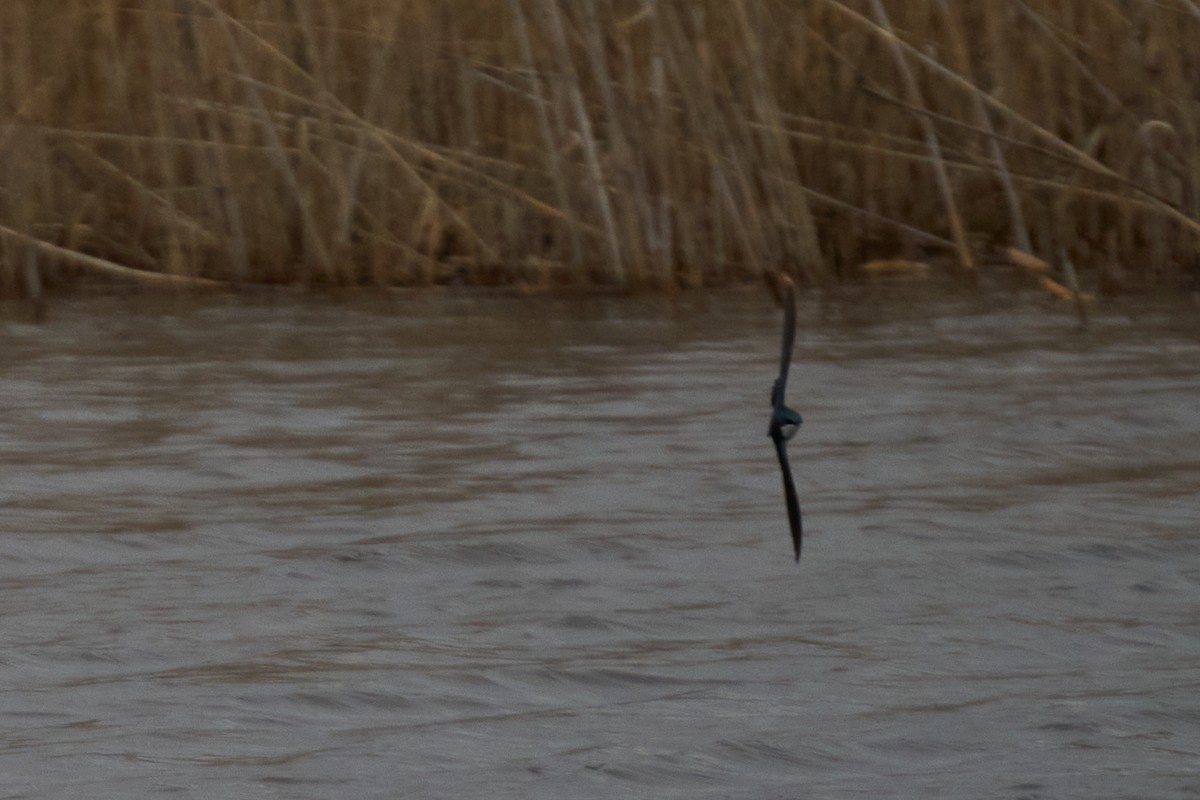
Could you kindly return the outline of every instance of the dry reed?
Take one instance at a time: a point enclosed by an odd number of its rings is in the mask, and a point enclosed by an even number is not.
[[[1077,300],[1080,284],[1106,289],[1194,285],[1200,267],[1200,3],[1189,0],[534,0],[97,0],[8,0],[0,11],[0,294],[35,296],[84,276],[192,286],[280,283],[397,286],[442,283],[604,284],[634,287],[725,284],[781,271],[813,285],[861,275],[863,263],[930,262],[987,270],[999,262],[1049,266]]]

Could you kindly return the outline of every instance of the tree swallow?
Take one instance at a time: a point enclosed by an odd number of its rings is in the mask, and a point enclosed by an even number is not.
[[[775,381],[771,394],[772,411],[768,433],[773,442],[781,469],[788,515],[796,562],[800,558],[802,539],[801,512],[785,445],[797,432],[802,422],[800,414],[784,404],[785,389],[794,345],[796,309],[794,283],[784,274],[782,280],[784,291],[783,299],[785,314],[779,375]]]

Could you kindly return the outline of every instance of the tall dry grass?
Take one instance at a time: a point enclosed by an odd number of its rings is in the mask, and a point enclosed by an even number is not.
[[[1074,263],[1084,282],[1110,287],[1181,284],[1196,277],[1200,235],[1200,0],[228,0],[8,0],[0,5],[0,294],[36,293],[84,274],[169,282],[415,285],[454,282],[597,282],[630,286],[715,284],[784,271],[810,284],[835,282],[871,259],[928,258],[971,274],[1010,250],[1018,264]]]

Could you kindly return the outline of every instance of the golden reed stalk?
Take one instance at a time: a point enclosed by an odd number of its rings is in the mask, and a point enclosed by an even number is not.
[[[525,0],[117,0],[8,0],[0,5],[0,295],[40,295],[84,277],[180,286],[286,284],[404,286],[448,283],[675,287],[725,284],[782,272],[805,284],[824,284],[863,275],[862,264],[910,260],[983,271],[1001,264],[1046,264],[1037,279],[1104,290],[1195,284],[1200,265],[1200,4],[1189,0]]]

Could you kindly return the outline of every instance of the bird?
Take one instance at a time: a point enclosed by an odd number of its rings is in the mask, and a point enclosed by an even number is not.
[[[802,540],[802,529],[801,512],[786,448],[787,442],[797,433],[802,421],[801,415],[785,405],[785,391],[794,344],[796,308],[794,284],[785,274],[782,278],[784,292],[783,301],[785,313],[779,374],[774,383],[771,393],[772,410],[768,433],[773,442],[781,470],[788,516],[796,563],[800,559]]]

